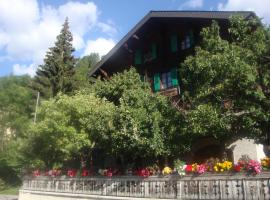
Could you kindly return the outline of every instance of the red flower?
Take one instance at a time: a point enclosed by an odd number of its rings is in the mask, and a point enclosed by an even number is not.
[[[75,177],[77,173],[78,172],[74,169],[71,169],[67,171],[67,175],[70,177]]]
[[[141,176],[145,178],[149,177],[150,175],[150,171],[148,169],[142,168],[144,169],[139,169],[136,174],[139,176]]]
[[[192,165],[187,165],[185,169],[185,170],[187,173],[192,172]]]
[[[90,175],[90,171],[85,169],[83,169],[82,172],[82,176],[85,177]]]
[[[240,172],[242,168],[242,166],[238,164],[234,166],[234,170],[237,172]]]

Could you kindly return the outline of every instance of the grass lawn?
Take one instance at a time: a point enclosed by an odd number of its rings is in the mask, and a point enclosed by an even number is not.
[[[20,186],[19,188],[19,186],[15,186],[13,187],[9,187],[5,189],[0,191],[0,195],[18,195],[19,191]]]

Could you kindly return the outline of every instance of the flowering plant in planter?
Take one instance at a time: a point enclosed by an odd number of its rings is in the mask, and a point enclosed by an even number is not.
[[[247,171],[248,173],[257,174],[261,173],[262,168],[261,163],[255,160],[253,160],[246,156],[242,156],[242,158],[240,158],[235,166],[234,165],[234,170],[237,172],[243,171]]]
[[[243,166],[239,164],[235,164],[237,165],[234,165],[234,171],[237,172],[241,172],[243,170]]]
[[[34,170],[32,173],[33,176],[36,177],[40,176],[41,174],[41,172],[37,169],[38,170]]]
[[[206,172],[206,168],[207,169],[205,164],[199,164],[201,165],[197,165],[196,171],[198,174],[202,174]]]
[[[217,162],[214,167],[214,171],[218,172],[222,172],[231,170],[233,165],[232,162],[228,161],[223,161],[225,162]]]
[[[136,175],[139,176],[146,178],[150,176],[151,175],[150,171],[146,168],[141,168],[143,169],[140,169],[136,171]]]
[[[270,157],[266,157],[266,158],[261,159],[261,165],[264,170],[270,169]]]
[[[49,176],[54,177],[61,175],[61,170],[59,169],[52,169],[54,170],[50,170],[45,172],[45,176]]]
[[[249,162],[248,162],[246,167],[248,171],[254,174],[258,174],[261,173],[261,168],[262,170],[260,163],[258,161],[254,160],[249,160]]]
[[[67,171],[67,175],[70,177],[75,177],[77,174],[77,170],[75,169],[70,169]]]
[[[82,168],[81,176],[84,177],[90,176],[90,171],[84,168],[83,170]]]
[[[207,168],[205,164],[200,164],[194,163],[190,165],[186,165],[185,170],[186,173],[193,173],[202,174],[206,172]]]
[[[100,169],[99,168],[98,173],[103,176],[112,177],[114,173],[112,169],[110,168],[108,169]]]
[[[206,170],[209,172],[215,172],[215,169],[214,168],[216,164],[217,163],[221,160],[217,159],[219,158],[215,158],[211,157],[212,158],[207,159],[205,163],[206,166]]]
[[[163,176],[164,175],[168,175],[172,173],[173,170],[169,167],[167,166],[165,167],[164,168],[162,171]]]
[[[193,165],[186,165],[185,170],[186,173],[192,173],[193,171]]]
[[[184,176],[186,174],[185,170],[186,166],[187,166],[185,162],[178,159],[176,161],[175,159],[174,166],[175,171],[177,171],[177,172],[180,176]]]
[[[151,175],[156,175],[160,173],[160,170],[157,164],[152,165],[154,166],[149,166],[145,168],[149,171],[151,177]]]

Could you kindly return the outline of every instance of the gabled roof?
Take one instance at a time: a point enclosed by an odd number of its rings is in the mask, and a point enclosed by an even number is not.
[[[232,16],[235,15],[239,15],[247,19],[257,16],[254,12],[250,11],[150,11],[147,15],[142,18],[121,40],[103,57],[103,59],[99,62],[90,70],[89,74],[90,76],[94,74],[114,53],[128,41],[128,39],[132,37],[146,22],[152,18],[175,18],[204,19],[213,19],[211,20],[220,19],[228,19]]]

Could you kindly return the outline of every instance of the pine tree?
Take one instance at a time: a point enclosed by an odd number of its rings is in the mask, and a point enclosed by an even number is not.
[[[66,93],[70,93],[73,89],[73,76],[75,73],[75,64],[76,60],[72,54],[75,50],[72,45],[72,41],[73,39],[72,34],[69,29],[69,23],[67,17],[64,23],[63,27],[60,33],[56,39],[55,46],[50,48],[46,54],[44,61],[44,64],[40,65],[37,70],[33,85],[34,89],[40,92],[41,96],[46,97],[54,97],[59,92]]]

